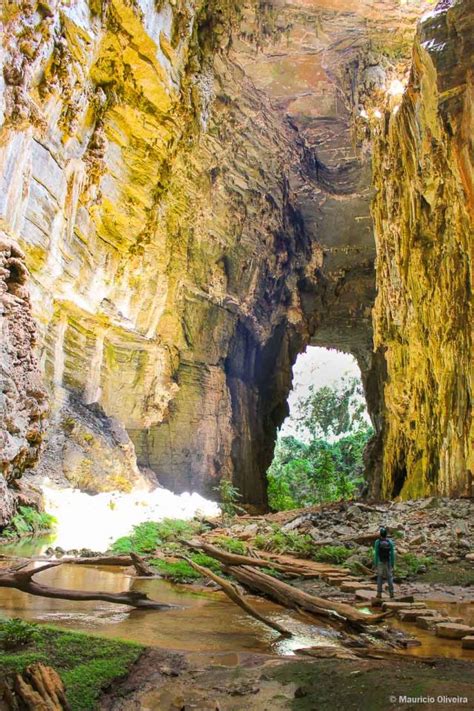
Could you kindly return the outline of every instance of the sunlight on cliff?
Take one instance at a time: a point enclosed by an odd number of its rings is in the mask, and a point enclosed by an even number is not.
[[[217,504],[205,499],[197,493],[185,493],[178,495],[160,487],[148,492],[142,489],[135,489],[129,493],[113,492],[91,495],[72,488],[60,489],[53,487],[47,479],[42,486],[45,503],[45,510],[57,519],[54,544],[66,550],[84,548],[102,552],[108,549],[114,540],[129,533],[134,525],[150,520],[157,521],[167,518],[192,519],[197,513],[207,516],[217,516],[220,511]]]

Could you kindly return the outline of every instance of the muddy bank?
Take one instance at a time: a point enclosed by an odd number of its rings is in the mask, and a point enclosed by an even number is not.
[[[403,697],[433,697],[435,709],[471,709],[474,702],[474,681],[472,677],[472,666],[466,662],[447,660],[414,661],[401,659],[391,660],[307,660],[302,657],[285,660],[259,655],[240,655],[238,666],[228,667],[224,658],[201,655],[197,657],[169,653],[155,649],[146,651],[133,668],[127,679],[117,684],[102,698],[99,708],[103,711],[133,711],[141,709],[215,711],[289,711],[333,711],[337,708],[358,711],[363,707],[373,711],[409,708],[413,705],[403,701]],[[460,697],[460,702],[449,701],[455,697]]]

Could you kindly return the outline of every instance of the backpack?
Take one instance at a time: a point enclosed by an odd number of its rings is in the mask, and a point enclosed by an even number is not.
[[[390,562],[391,542],[387,539],[380,539],[379,541],[378,554],[379,560],[382,562]]]

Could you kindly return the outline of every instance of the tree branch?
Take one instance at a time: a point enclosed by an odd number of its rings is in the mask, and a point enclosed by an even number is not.
[[[152,600],[144,593],[136,591],[125,591],[118,593],[113,593],[98,591],[92,591],[70,590],[44,585],[34,580],[35,575],[48,569],[62,565],[63,561],[53,561],[31,570],[23,570],[24,565],[19,569],[9,569],[0,572],[0,587],[13,588],[32,595],[49,598],[79,601],[101,601],[132,606],[138,609],[166,609],[175,608],[175,605],[163,604]]]

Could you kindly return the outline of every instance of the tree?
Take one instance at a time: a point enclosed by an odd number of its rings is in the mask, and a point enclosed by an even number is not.
[[[357,378],[345,376],[339,387],[331,386],[323,386],[319,388],[310,387],[310,394],[305,398],[300,398],[298,405],[301,414],[298,418],[298,428],[301,433],[308,432],[312,438],[339,436],[357,429],[366,422],[366,406],[361,382]]]
[[[274,458],[267,474],[269,503],[273,509],[283,510],[351,497],[363,479],[363,454],[366,444],[373,432],[367,421],[366,410],[361,383],[355,378],[346,377],[339,387],[326,386],[316,389],[311,387],[309,396],[299,401],[300,413],[298,420],[298,430],[310,441],[302,441],[293,436],[279,438],[276,445]]]

